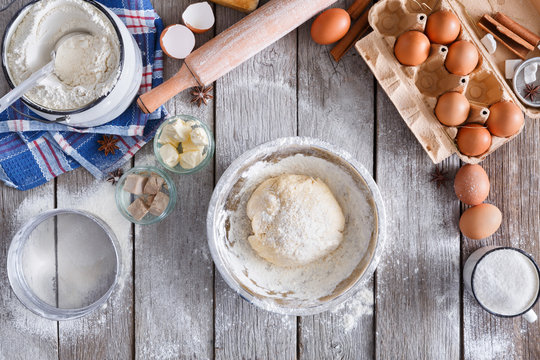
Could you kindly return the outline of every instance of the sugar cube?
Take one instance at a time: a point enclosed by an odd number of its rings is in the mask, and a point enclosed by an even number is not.
[[[515,72],[517,68],[522,62],[522,60],[518,59],[510,59],[505,61],[505,78],[508,79],[513,79]]]

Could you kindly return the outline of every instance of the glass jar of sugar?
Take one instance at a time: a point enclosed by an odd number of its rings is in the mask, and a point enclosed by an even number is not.
[[[465,287],[485,310],[492,314],[503,317],[514,317],[522,315],[529,322],[537,321],[537,315],[532,309],[540,297],[540,271],[537,264],[531,256],[520,249],[509,247],[487,246],[477,250],[470,255],[464,266],[463,272]]]

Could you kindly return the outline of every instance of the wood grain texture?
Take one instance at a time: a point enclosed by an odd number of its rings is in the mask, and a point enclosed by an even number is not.
[[[2,217],[0,224],[0,232],[2,236],[0,243],[0,332],[0,360],[25,359],[58,359],[57,322],[44,319],[30,312],[17,298],[9,285],[6,267],[7,252],[13,236],[22,224],[35,214],[22,214],[16,211],[26,199],[42,199],[44,203],[49,203],[45,210],[54,209],[54,183],[49,183],[37,189],[23,192],[10,188],[4,185],[0,186],[0,206]]]
[[[33,202],[33,199],[41,198],[44,205],[48,203],[47,210],[54,208],[55,194],[55,187],[53,181],[33,190],[22,192],[0,184],[0,209],[2,217],[0,224],[0,234],[2,234],[0,242],[0,360],[25,359],[58,359],[58,353],[57,322],[46,320],[32,313],[23,306],[16,297],[11,288],[8,281],[6,265],[8,249],[12,239],[20,226],[32,216],[32,214],[21,214],[16,211],[26,201]],[[29,0],[17,1],[6,10],[0,13],[0,24],[7,25],[18,10]],[[4,94],[10,90],[2,72],[0,76],[0,94]],[[0,9],[9,4],[9,0],[0,0]]]
[[[522,134],[513,141],[500,149],[482,163],[490,178],[491,190],[487,201],[497,206],[503,212],[503,221],[499,230],[492,237],[479,241],[463,238],[462,263],[476,249],[486,245],[511,246],[520,248],[531,254],[536,260],[540,261],[540,218],[539,214],[540,202],[540,147],[537,140],[540,135],[540,122],[526,118],[526,126]],[[484,311],[467,291],[463,293],[464,359],[470,360],[497,359],[540,359],[540,322],[530,324],[522,318],[506,319],[493,316]],[[534,308],[538,315],[540,308],[538,303]]]
[[[208,85],[284,36],[291,32],[318,12],[336,2],[336,0],[312,0],[308,1],[302,0],[273,0],[260,5],[258,9],[225,29],[216,36],[186,58],[185,62],[200,84]]]
[[[235,158],[256,145],[284,136],[295,136],[297,131],[296,108],[296,33],[293,32],[219,80],[216,85],[216,134],[217,138],[216,159],[216,180]],[[216,271],[215,292],[215,359],[294,359],[296,355],[296,318],[277,315],[256,308],[243,300],[229,288]],[[218,32],[241,18],[241,14],[232,10],[218,7],[216,12]]]
[[[457,225],[459,214],[459,203],[453,192],[451,183],[438,189],[430,180],[434,166],[379,86],[377,90],[377,139],[376,178],[385,202],[387,217],[387,239],[385,253],[378,268],[376,289],[377,301],[376,329],[377,333],[376,355],[378,359],[458,359],[460,354],[460,239]],[[444,168],[451,171],[452,178],[457,166],[457,159],[453,157],[443,163]]]
[[[124,229],[113,228],[117,237],[125,236],[129,238],[118,239],[120,244],[129,244],[128,248],[123,248],[121,254],[123,266],[122,285],[117,286],[104,308],[99,309],[82,318],[63,322],[59,322],[59,357],[63,359],[131,359],[133,344],[133,284],[132,267],[131,224],[126,221],[121,225]],[[80,168],[57,178],[57,208],[84,208],[84,202],[87,196],[100,196],[98,186],[112,186],[103,181],[97,180],[85,169]],[[96,208],[95,213],[111,226],[116,220],[101,213]],[[116,210],[113,216],[122,219],[122,215]],[[115,194],[111,189],[110,195]]]
[[[213,267],[206,239],[206,212],[213,188],[214,174],[213,161],[204,170],[192,175],[181,175],[169,173],[177,186],[178,198],[175,210],[162,223],[146,226],[136,226],[135,239],[135,339],[137,359],[212,359],[213,352]],[[168,102],[166,106],[171,115],[180,114],[189,114],[198,118],[213,128],[213,101],[209,101],[209,106],[198,107],[190,103],[191,97],[188,92],[183,92]],[[156,11],[162,16],[166,25],[177,23],[183,11],[192,1],[155,1]],[[157,165],[150,142],[136,155],[135,165]],[[179,67],[181,62],[166,57],[164,78],[172,77]],[[198,47],[213,36],[213,30],[196,37]]]
[[[371,72],[357,53],[353,50],[338,64],[328,55],[329,47],[316,45],[310,37],[310,22],[299,29],[298,70],[298,119],[300,136],[308,136],[327,141],[348,151],[369,170],[373,170],[374,160],[374,81]],[[299,325],[300,337],[300,359],[371,359],[374,355],[373,279],[371,279],[361,293],[336,310],[302,318]],[[350,307],[363,303],[359,295],[371,297],[365,313]],[[337,7],[347,8],[353,1],[338,1]]]

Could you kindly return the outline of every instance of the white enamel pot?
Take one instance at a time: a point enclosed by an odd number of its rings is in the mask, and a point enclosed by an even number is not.
[[[141,84],[143,67],[141,53],[137,44],[125,25],[116,14],[103,5],[92,0],[83,0],[92,5],[110,21],[114,28],[120,44],[120,73],[117,82],[110,92],[79,109],[64,111],[49,109],[35,103],[23,96],[22,100],[31,110],[44,119],[62,123],[76,127],[91,127],[105,124],[122,114],[131,104],[137,94]],[[5,76],[11,88],[15,87],[7,65],[7,50],[17,27],[35,2],[33,1],[22,8],[14,17],[5,31],[2,46],[2,65]]]

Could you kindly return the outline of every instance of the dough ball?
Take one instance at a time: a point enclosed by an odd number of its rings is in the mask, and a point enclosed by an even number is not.
[[[259,256],[276,265],[289,267],[305,265],[325,256],[337,248],[342,241],[345,220],[341,207],[328,187],[322,180],[302,175],[283,175],[265,180],[253,193],[247,204],[247,214],[252,223],[253,235],[248,238],[250,245]]]

